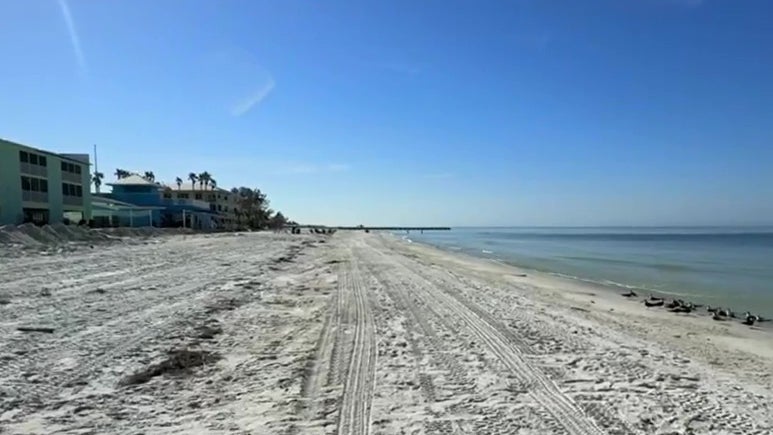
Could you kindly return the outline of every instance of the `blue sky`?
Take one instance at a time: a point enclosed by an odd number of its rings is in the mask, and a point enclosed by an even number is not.
[[[155,172],[158,179],[170,181],[191,171],[210,171],[222,187],[246,185],[266,190],[274,206],[299,221],[330,224],[599,225],[773,224],[773,25],[773,2],[762,0],[656,0],[372,1],[142,0],[99,2],[86,0],[0,1],[0,137],[56,151],[87,152],[98,143],[100,170],[111,175],[116,168]]]

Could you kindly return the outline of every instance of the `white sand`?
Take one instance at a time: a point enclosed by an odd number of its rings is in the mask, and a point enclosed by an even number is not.
[[[379,434],[773,434],[773,338],[768,331],[715,322],[703,315],[677,315],[653,309],[584,284],[520,271],[488,261],[452,254],[374,234],[342,233],[331,236],[257,234],[166,237],[147,244],[118,243],[70,252],[0,257],[0,433],[130,434],[134,433]],[[158,374],[141,384],[123,385],[127,377],[161,363],[172,349],[204,350],[221,356],[198,367]],[[54,334],[17,332],[19,326],[54,327]]]

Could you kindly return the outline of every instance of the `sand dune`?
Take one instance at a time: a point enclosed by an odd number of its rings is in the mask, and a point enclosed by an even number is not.
[[[1,258],[0,280],[0,433],[104,433],[405,434],[773,434],[773,345],[769,332],[732,324],[716,324],[703,315],[678,316],[654,310],[583,284],[519,271],[496,263],[447,253],[376,234],[351,233],[328,236],[262,234],[165,237],[146,244],[116,244],[68,252]],[[50,327],[54,333],[17,331],[19,327]]]

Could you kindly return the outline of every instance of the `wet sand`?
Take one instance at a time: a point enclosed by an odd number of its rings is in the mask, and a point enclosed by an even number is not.
[[[263,234],[179,236],[65,252],[1,259],[0,269],[0,433],[95,433],[414,434],[773,434],[773,341],[770,332],[736,324],[715,322],[703,314],[675,315],[581,283],[522,271],[493,262],[445,252],[378,234],[339,233],[334,236]],[[52,328],[53,333],[17,331],[19,327]]]

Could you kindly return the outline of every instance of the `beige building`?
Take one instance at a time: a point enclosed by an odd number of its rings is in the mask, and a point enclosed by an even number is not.
[[[41,224],[62,222],[66,219],[72,221],[89,220],[91,216],[91,201],[90,186],[91,180],[89,154],[66,154],[50,152],[0,138],[0,225],[30,222]]]
[[[165,184],[163,194],[164,199],[197,200],[209,203],[210,211],[217,213],[219,222],[217,222],[225,228],[231,228],[235,226],[237,222],[236,215],[236,195],[228,190],[203,186],[199,183],[184,182],[178,186],[177,184]]]

